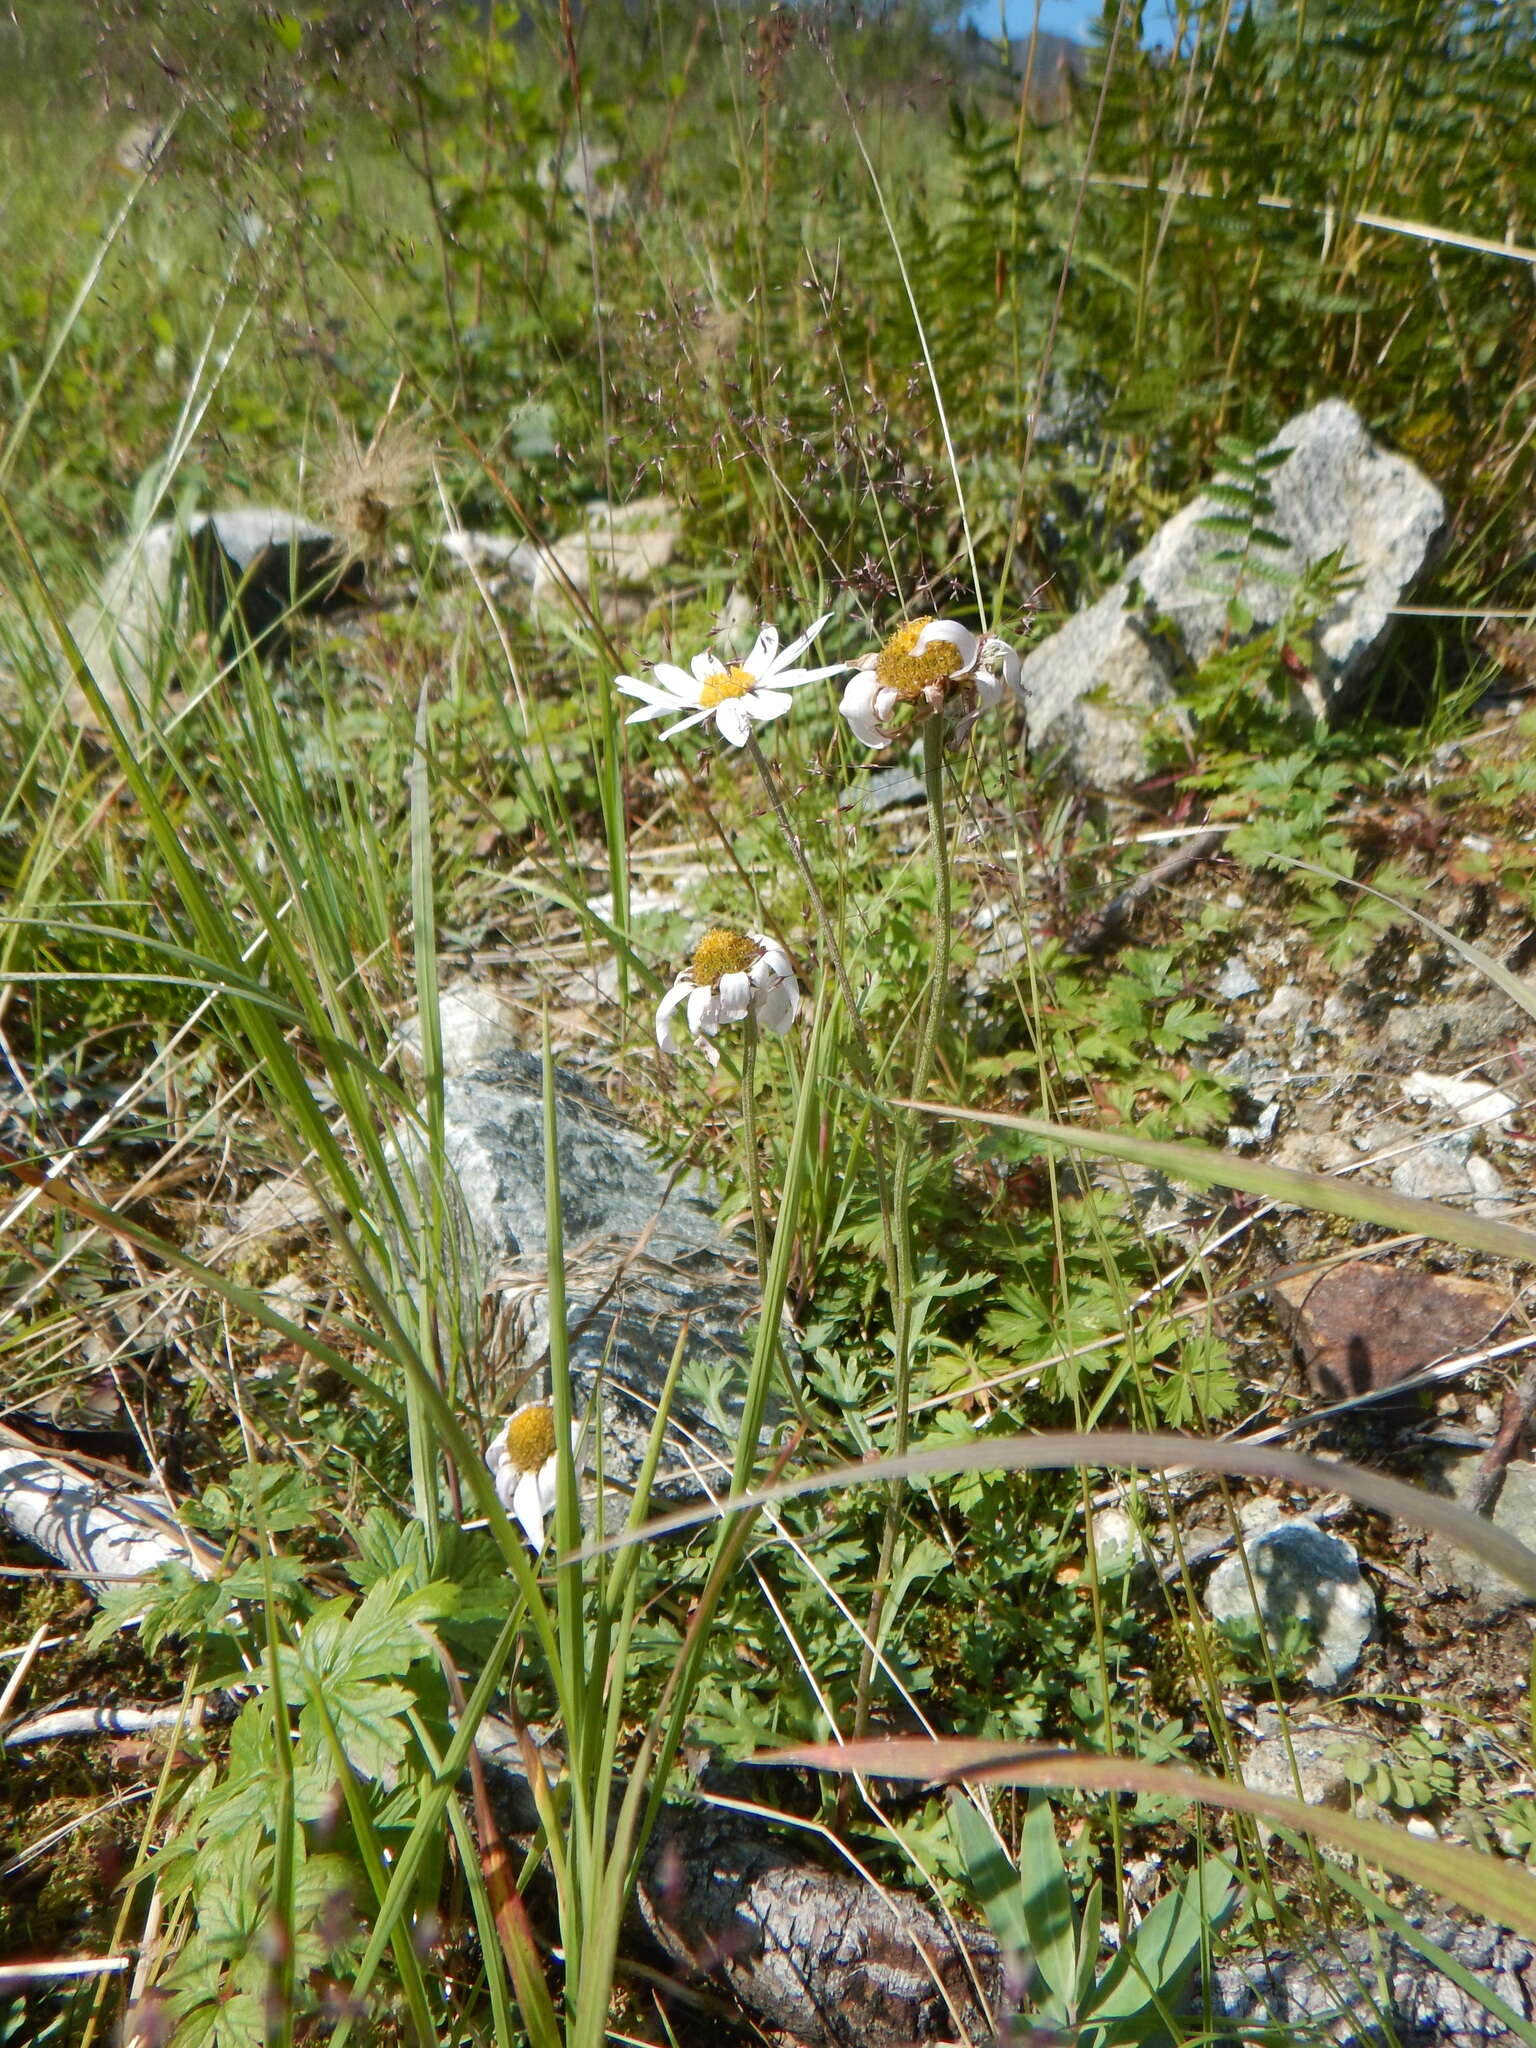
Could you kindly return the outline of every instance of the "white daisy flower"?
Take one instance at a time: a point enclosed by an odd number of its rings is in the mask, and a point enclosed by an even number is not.
[[[704,934],[688,967],[681,972],[658,1008],[656,1018],[657,1042],[664,1052],[672,1048],[675,1014],[684,1008],[688,1029],[714,1065],[719,1056],[709,1041],[725,1025],[753,1017],[761,1028],[782,1035],[789,1030],[799,1009],[800,994],[792,962],[784,947],[760,933],[744,933],[728,927],[717,927]]]
[[[923,617],[902,626],[880,649],[861,658],[843,694],[839,708],[856,737],[869,748],[881,748],[930,715],[942,715],[952,724],[951,746],[962,745],[979,715],[1001,700],[1007,688],[1021,695],[1020,660],[1014,648],[996,636],[978,636],[956,621]]]
[[[507,1513],[519,1523],[535,1552],[542,1550],[546,1520],[556,1503],[558,1462],[553,1407],[548,1401],[520,1405],[491,1445],[486,1457],[498,1497]],[[579,1425],[572,1423],[573,1456],[579,1440]]]
[[[727,665],[706,651],[692,658],[691,673],[667,662],[653,664],[652,682],[624,675],[615,679],[618,692],[642,700],[641,708],[628,716],[627,724],[677,714],[676,721],[662,732],[662,739],[708,722],[730,745],[745,747],[751,727],[779,716],[792,709],[792,689],[847,672],[847,662],[805,671],[793,666],[833,616],[827,613],[781,650],[777,628],[765,623],[750,654],[741,663]]]

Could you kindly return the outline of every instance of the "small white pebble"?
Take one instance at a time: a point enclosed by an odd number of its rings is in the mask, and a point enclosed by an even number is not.
[[[1430,1840],[1439,1840],[1439,1834],[1432,1822],[1422,1816],[1414,1815],[1404,1823],[1407,1832],[1421,1839]]]

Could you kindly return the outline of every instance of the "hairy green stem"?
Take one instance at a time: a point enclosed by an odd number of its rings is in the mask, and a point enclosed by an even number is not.
[[[821,948],[836,977],[853,1037],[858,1078],[871,1100],[870,1148],[876,1174],[882,1236],[882,1251],[892,1302],[898,1301],[902,1291],[901,1274],[893,1236],[893,1202],[887,1174],[885,1143],[887,1121],[877,1093],[875,1060],[830,917],[801,840],[789,816],[771,768],[750,726],[746,743],[814,911]]]
[[[756,1018],[749,1013],[744,1024],[745,1039],[741,1072],[745,1161],[757,1263],[757,1277],[759,1289],[764,1284],[768,1261],[768,1240],[760,1177],[755,1096],[755,1073],[759,1036]]]
[[[826,905],[814,876],[801,839],[790,818],[770,766],[750,725],[746,744],[769,799],[799,875],[807,891],[816,918],[821,946],[835,974],[858,1049],[862,1070],[859,1080],[873,1093],[875,1085],[875,1060]]]

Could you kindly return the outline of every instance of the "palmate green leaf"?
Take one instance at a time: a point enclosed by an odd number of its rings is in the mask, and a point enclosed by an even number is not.
[[[457,1589],[440,1581],[412,1590],[412,1567],[405,1567],[375,1582],[358,1604],[345,1594],[325,1603],[306,1622],[296,1645],[282,1645],[278,1654],[283,1683],[291,1698],[307,1698],[314,1688],[322,1694],[349,1760],[366,1778],[377,1779],[402,1761],[413,1739],[404,1717],[418,1702],[414,1688],[402,1682],[416,1661],[437,1656],[429,1625],[455,1610]],[[318,1763],[329,1751],[323,1723],[311,1705],[300,1712],[300,1757]]]
[[[456,1611],[457,1589],[443,1580],[412,1590],[408,1566],[376,1581],[355,1606],[350,1596],[340,1595],[317,1609],[302,1631],[296,1652],[290,1652],[326,1686],[338,1679],[360,1680],[400,1677],[419,1659],[436,1655],[427,1626]]]

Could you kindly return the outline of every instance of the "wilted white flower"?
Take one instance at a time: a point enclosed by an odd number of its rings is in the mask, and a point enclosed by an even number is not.
[[[499,1499],[507,1513],[519,1523],[536,1553],[543,1547],[546,1517],[552,1512],[556,1502],[558,1465],[554,1413],[550,1402],[526,1403],[515,1411],[488,1451],[487,1460]],[[579,1425],[572,1424],[573,1455],[579,1438]]]
[[[1007,689],[1020,693],[1020,663],[1016,650],[996,636],[978,636],[956,621],[923,617],[902,626],[881,648],[861,658],[842,696],[840,710],[856,737],[869,748],[883,747],[928,716],[941,715],[952,725],[951,745],[961,746],[978,716],[1001,700]]]
[[[692,658],[691,673],[667,662],[653,664],[653,682],[623,675],[615,679],[618,692],[643,700],[641,708],[628,716],[627,724],[680,713],[676,721],[660,735],[663,739],[708,721],[731,746],[744,747],[752,726],[782,715],[793,707],[790,690],[846,672],[847,663],[807,670],[792,667],[832,617],[827,613],[781,650],[776,627],[764,625],[750,654],[741,663],[727,665],[707,651]]]
[[[752,1017],[764,1029],[779,1034],[787,1033],[798,1011],[800,994],[791,959],[783,947],[760,933],[744,933],[729,927],[716,927],[704,935],[688,967],[683,970],[657,1009],[656,1026],[658,1043],[663,1050],[671,1048],[675,1014],[686,1006],[687,1027],[714,1065],[719,1057],[709,1041],[725,1025]]]

